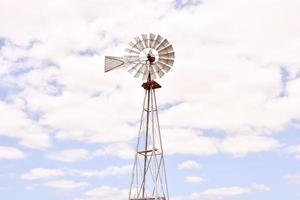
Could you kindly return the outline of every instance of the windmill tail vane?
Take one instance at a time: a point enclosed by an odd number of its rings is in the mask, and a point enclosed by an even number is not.
[[[114,69],[121,68],[125,68],[137,78],[142,77],[143,80],[148,80],[141,85],[145,90],[145,94],[143,104],[143,109],[140,121],[137,140],[135,156],[132,173],[129,195],[129,200],[169,200],[169,196],[162,141],[157,106],[155,90],[162,87],[153,79],[160,78],[169,72],[174,63],[175,53],[172,46],[166,38],[150,33],[136,37],[130,42],[125,50],[125,54],[123,57],[107,56],[105,58],[105,72],[108,72]]]

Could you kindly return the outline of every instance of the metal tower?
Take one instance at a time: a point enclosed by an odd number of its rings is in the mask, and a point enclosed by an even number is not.
[[[129,68],[129,72],[135,72],[135,77],[139,78],[142,74],[143,79],[148,81],[142,84],[145,91],[145,94],[143,104],[143,109],[140,122],[138,137],[130,187],[129,200],[169,200],[169,196],[167,182],[162,141],[161,136],[155,91],[162,87],[154,80],[157,76],[161,77],[170,70],[174,62],[175,54],[172,46],[167,39],[160,37],[162,36],[149,33],[151,34],[142,34],[141,37],[135,37],[133,41],[129,43],[129,48],[125,49],[126,55],[123,57],[119,57],[105,56],[105,73],[115,68],[124,67]]]
[[[142,113],[139,130],[136,152],[132,174],[132,178],[131,182],[129,198],[131,200],[139,200],[158,199],[162,200],[169,199],[165,167],[164,158],[163,147],[161,137],[156,101],[155,90],[162,87],[158,83],[152,80],[148,79],[148,81],[142,85],[145,90],[145,94]]]

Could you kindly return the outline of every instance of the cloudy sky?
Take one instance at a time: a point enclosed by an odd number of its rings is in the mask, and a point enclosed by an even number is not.
[[[175,64],[169,73],[158,81],[163,87],[157,91],[170,194],[172,200],[267,200],[298,200],[300,196],[300,41],[300,1],[295,0],[118,0],[0,0],[0,187],[1,199],[10,200],[30,199],[35,200],[116,200],[127,199],[130,180],[130,172],[138,128],[137,123],[141,112],[144,90],[140,87],[142,80],[134,78],[123,69],[104,74],[104,55],[122,56],[124,49],[132,38],[142,33],[159,33],[173,44],[176,54]]]

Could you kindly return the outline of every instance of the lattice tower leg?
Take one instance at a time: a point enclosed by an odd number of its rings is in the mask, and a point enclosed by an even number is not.
[[[164,155],[157,109],[157,105],[155,93],[155,89],[160,88],[160,86],[156,82],[152,80],[148,80],[148,82],[143,84],[145,91],[145,95],[143,105],[143,109],[140,122],[136,152],[132,174],[129,196],[129,200],[152,200],[156,199],[161,200],[169,200],[168,187],[167,185],[166,174],[164,159]]]

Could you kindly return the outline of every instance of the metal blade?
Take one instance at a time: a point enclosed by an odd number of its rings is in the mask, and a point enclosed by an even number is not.
[[[120,57],[106,56],[105,57],[105,72],[107,72],[119,67],[123,66],[125,64],[125,60],[124,59]]]
[[[174,59],[175,57],[175,52],[168,52],[170,53],[160,54],[159,55],[160,58],[170,59]]]
[[[171,67],[166,64],[159,62],[157,62],[157,64],[160,68],[161,69],[166,72],[169,72],[171,68]]]
[[[136,44],[132,42],[131,42],[127,43],[133,48],[134,48],[139,51],[141,50],[136,46]]]
[[[160,78],[164,75],[164,73],[156,63],[154,64],[153,65],[156,72]]]
[[[150,33],[150,37],[149,44],[150,48],[154,48],[155,39],[156,35],[152,33]]]
[[[156,50],[156,48],[161,42],[164,38],[159,35],[157,35],[157,37],[154,44],[153,43],[153,48],[155,48]]]
[[[128,70],[128,72],[133,73],[134,71],[138,71],[138,67],[139,68],[141,64],[139,63],[134,65],[133,66],[133,67]]]
[[[163,58],[159,58],[158,61],[165,64],[172,66],[174,62],[174,60],[172,59]]]
[[[134,77],[137,78],[141,75],[146,67],[146,66],[144,63],[139,69],[135,75]]]
[[[157,51],[159,51],[164,48],[168,46],[169,45],[169,41],[166,39],[164,39],[160,45],[156,47]]]
[[[135,44],[139,50],[143,50],[145,47],[143,44],[142,40],[138,37],[135,37],[134,39],[136,42],[136,44]]]
[[[173,52],[174,51],[172,45],[168,45],[168,46],[163,48],[158,51],[159,54],[168,53],[169,52]]]
[[[133,54],[139,54],[139,52],[132,49],[126,48],[125,51],[126,52]]]
[[[144,43],[144,45],[147,49],[149,47],[148,40],[149,42],[148,35],[146,34],[142,34],[142,38]]]
[[[151,79],[156,79],[156,74],[154,70],[152,64],[149,69],[150,69],[150,73]]]

